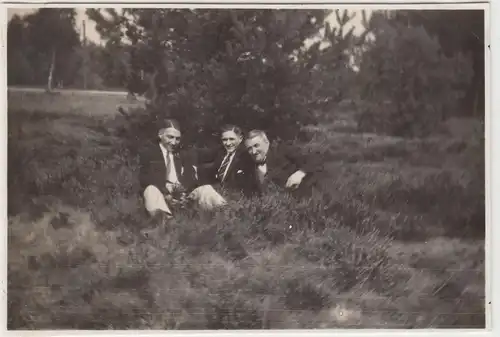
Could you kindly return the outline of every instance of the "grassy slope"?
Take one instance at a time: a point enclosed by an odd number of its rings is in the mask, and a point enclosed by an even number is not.
[[[185,214],[165,232],[160,229],[147,239],[138,234],[145,220],[137,194],[135,157],[123,145],[123,140],[113,134],[114,98],[70,99],[41,96],[28,98],[11,95],[9,103],[9,328],[151,328],[164,329],[315,328],[358,327],[365,328],[484,327],[484,240],[477,233],[482,221],[477,199],[481,189],[470,163],[470,153],[478,152],[471,140],[464,141],[464,136],[412,141],[353,133],[348,118],[312,131],[315,137],[301,146],[322,153],[329,162],[324,178],[325,192],[309,201],[294,201],[281,194],[270,196],[260,201],[236,200],[224,211],[214,215]]]

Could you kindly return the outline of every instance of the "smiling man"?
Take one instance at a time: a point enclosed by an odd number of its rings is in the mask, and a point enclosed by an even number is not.
[[[252,193],[262,194],[266,190],[273,184],[284,188],[289,191],[304,191],[312,185],[314,174],[323,168],[317,157],[300,155],[297,150],[289,147],[282,147],[271,154],[270,147],[271,144],[265,132],[261,130],[252,130],[247,135],[245,142],[245,147],[253,161],[253,165],[247,169],[249,173],[253,173],[253,183],[248,185]]]
[[[147,211],[153,217],[159,214],[168,218],[173,217],[172,206],[199,185],[195,166],[186,154],[180,151],[181,133],[181,129],[179,124],[176,120],[168,119],[159,127],[158,135],[158,142],[151,148],[141,153],[141,163],[139,179],[144,200],[144,204]]]
[[[247,168],[252,165],[252,161],[248,153],[242,145],[243,137],[243,131],[237,126],[229,124],[223,126],[220,130],[220,147],[215,150],[208,151],[202,155],[201,164],[199,165],[200,181],[204,184],[209,184],[216,187],[222,187],[223,189],[241,192],[246,192],[245,184],[252,178],[247,175]]]

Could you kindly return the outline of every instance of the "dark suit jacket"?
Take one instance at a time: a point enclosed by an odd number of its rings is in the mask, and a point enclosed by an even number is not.
[[[217,172],[226,154],[225,149],[221,148],[214,150],[200,151],[198,155],[198,169],[200,184],[220,185],[224,188],[237,191],[245,192],[247,189],[248,180],[253,178],[252,174],[248,175],[249,171],[248,169],[252,164],[252,159],[242,146],[239,146],[236,151],[235,155],[229,167],[224,180],[221,184],[217,178]]]
[[[299,149],[283,145],[276,148],[270,148],[266,159],[267,169],[266,177],[263,183],[260,183],[256,175],[257,165],[254,161],[251,166],[245,169],[247,176],[251,177],[250,181],[247,183],[246,187],[248,190],[246,194],[261,195],[267,191],[274,185],[280,188],[285,188],[287,179],[294,173],[299,170],[303,170],[306,174],[298,188],[294,193],[298,195],[306,195],[316,183],[316,177],[319,172],[323,170],[323,165],[319,156],[310,154],[301,154]]]
[[[167,192],[165,187],[166,179],[166,167],[164,158],[159,143],[156,143],[155,146],[150,146],[140,153],[140,168],[139,179],[142,192],[148,185],[153,185],[160,189],[163,193]],[[198,186],[198,181],[195,170],[193,166],[194,164],[191,158],[185,152],[179,152],[174,155],[174,162],[179,181],[188,192],[192,190]]]

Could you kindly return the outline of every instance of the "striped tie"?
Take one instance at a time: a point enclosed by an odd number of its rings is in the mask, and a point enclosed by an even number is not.
[[[224,174],[229,163],[229,162],[231,155],[232,154],[228,154],[223,161],[219,169],[218,168],[217,177],[220,182],[222,182],[224,179]]]

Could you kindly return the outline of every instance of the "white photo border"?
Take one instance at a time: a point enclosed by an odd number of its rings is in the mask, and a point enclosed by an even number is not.
[[[233,336],[238,337],[271,336],[330,336],[334,335],[351,336],[454,336],[458,335],[475,336],[500,336],[500,327],[493,321],[493,317],[500,317],[500,294],[495,284],[500,284],[500,275],[499,268],[493,268],[494,261],[498,262],[500,240],[499,236],[500,230],[493,225],[500,223],[500,213],[493,211],[500,209],[498,198],[493,198],[494,194],[499,195],[500,179],[492,174],[500,171],[500,160],[498,155],[493,155],[495,149],[500,148],[500,126],[498,118],[494,118],[493,111],[500,111],[500,102],[498,95],[500,84],[500,23],[495,14],[500,14],[500,0],[482,1],[454,0],[445,0],[435,1],[431,0],[411,1],[391,0],[381,1],[363,1],[347,0],[339,2],[327,1],[301,1],[297,0],[279,1],[208,1],[204,0],[190,1],[174,1],[168,2],[150,1],[143,3],[132,1],[47,1],[37,1],[3,1],[0,11],[3,24],[1,28],[1,46],[0,57],[5,70],[2,80],[1,102],[4,108],[0,125],[4,135],[1,150],[2,166],[1,194],[2,202],[1,214],[4,221],[4,229],[1,233],[2,262],[1,293],[1,328],[2,333],[24,336],[122,336],[130,335],[151,336]],[[423,329],[419,330],[375,329],[274,330],[242,330],[222,331],[218,330],[182,331],[149,331],[145,330],[109,331],[75,331],[67,330],[45,331],[7,331],[7,178],[7,52],[7,8],[68,7],[96,7],[104,8],[110,6],[152,8],[156,7],[199,8],[298,8],[381,9],[484,9],[485,13],[485,155],[486,235],[485,243],[486,261],[486,286],[485,290],[486,310],[486,329]],[[492,96],[493,91],[498,96]]]

